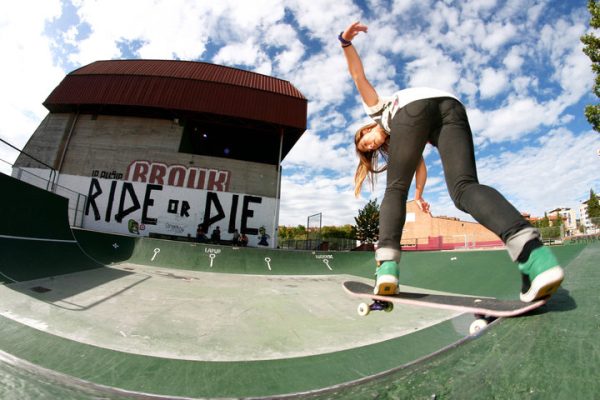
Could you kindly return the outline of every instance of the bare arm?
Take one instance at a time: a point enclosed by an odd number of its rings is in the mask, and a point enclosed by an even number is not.
[[[343,48],[344,53],[350,74],[364,102],[368,106],[373,106],[378,103],[379,97],[376,91],[366,78],[362,62],[360,57],[354,46],[350,45]],[[342,34],[343,39],[350,41],[360,32],[367,32],[368,28],[359,22],[355,22],[348,26]]]
[[[417,166],[416,173],[415,184],[416,182],[415,199],[416,203],[420,210],[424,212],[429,213],[429,205],[422,197],[427,178],[427,170],[425,162],[422,156]]]

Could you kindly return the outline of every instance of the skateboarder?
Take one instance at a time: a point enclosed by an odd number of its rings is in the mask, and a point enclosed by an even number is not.
[[[355,134],[355,144],[359,162],[355,175],[355,195],[359,196],[364,179],[368,179],[373,184],[376,174],[387,170],[387,185],[380,209],[379,245],[375,255],[377,266],[374,294],[395,294],[398,287],[400,254],[400,241],[406,214],[406,203],[413,176],[416,175],[415,202],[422,211],[429,212],[429,205],[422,197],[427,175],[426,168],[422,154],[428,141],[438,149],[444,169],[445,178],[450,195],[457,208],[470,214],[473,218],[500,237],[505,244],[511,259],[518,264],[523,280],[520,300],[528,302],[550,295],[558,288],[564,277],[564,273],[550,249],[542,245],[539,232],[531,226],[513,206],[496,189],[479,184],[477,176],[472,135],[464,105],[452,94],[432,88],[410,88],[398,91],[390,98],[381,97],[366,78],[361,59],[351,41],[361,32],[367,33],[367,26],[355,21],[338,35],[347,63],[349,71],[362,99],[365,110],[374,122],[360,128]],[[380,155],[388,163],[382,167],[376,165]]]

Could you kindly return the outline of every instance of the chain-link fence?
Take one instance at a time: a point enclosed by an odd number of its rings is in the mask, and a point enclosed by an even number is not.
[[[338,238],[324,238],[316,240],[283,240],[278,242],[278,247],[282,249],[299,250],[328,251],[348,251],[356,248],[359,243],[356,239]]]
[[[505,246],[499,238],[489,235],[479,235],[475,233],[469,234],[462,234],[439,236],[434,236],[418,238],[402,238],[401,243],[402,250],[450,250],[473,249],[486,249],[501,248]]]

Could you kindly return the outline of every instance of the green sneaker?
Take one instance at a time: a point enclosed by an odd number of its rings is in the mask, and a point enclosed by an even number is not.
[[[548,247],[544,246],[533,250],[530,255],[527,261],[518,265],[522,275],[523,284],[520,296],[521,301],[526,302],[530,302],[550,296],[558,290],[564,278],[564,272],[551,250]]]
[[[376,270],[375,274],[377,277],[374,290],[374,294],[379,295],[392,295],[398,293],[399,273],[398,264],[394,261],[386,261],[381,264]]]

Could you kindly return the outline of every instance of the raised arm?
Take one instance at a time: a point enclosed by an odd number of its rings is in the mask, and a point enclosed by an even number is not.
[[[375,105],[379,102],[379,97],[376,91],[367,79],[365,75],[363,65],[360,57],[353,45],[342,44],[342,46],[350,74],[365,104],[370,107]],[[368,28],[367,26],[358,22],[354,22],[345,29],[341,34],[341,38],[347,42],[351,42],[359,32],[367,32]]]
[[[415,176],[416,174],[415,183],[416,183],[415,198],[416,203],[420,210],[426,213],[429,213],[429,205],[422,197],[427,178],[427,170],[425,162],[423,157],[421,157],[417,166]]]

